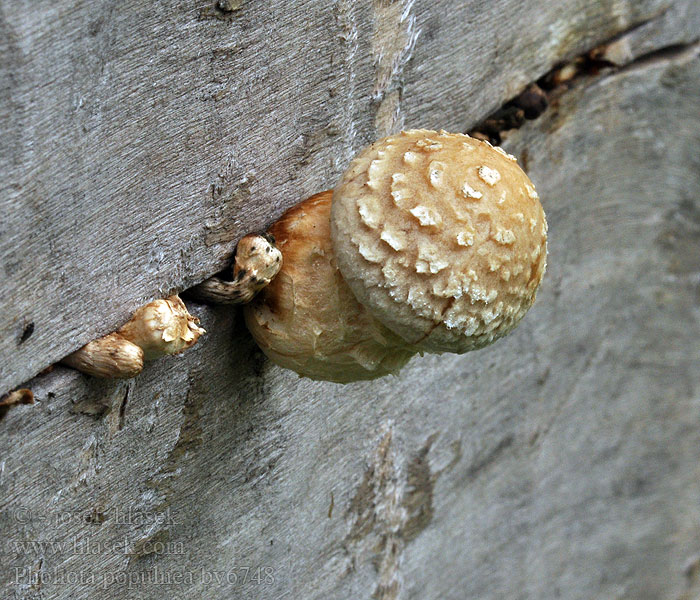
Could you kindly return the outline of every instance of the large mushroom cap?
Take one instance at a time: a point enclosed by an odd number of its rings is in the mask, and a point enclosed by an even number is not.
[[[483,347],[512,330],[532,304],[545,269],[547,224],[534,186],[512,157],[488,144],[465,135],[425,130],[411,130],[381,139],[361,152],[353,161],[332,194],[331,227],[333,245],[339,269],[358,300],[370,309],[374,317],[409,343],[428,352],[464,352]]]

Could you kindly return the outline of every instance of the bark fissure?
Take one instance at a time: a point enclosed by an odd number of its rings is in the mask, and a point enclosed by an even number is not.
[[[658,17],[644,21],[566,62],[561,62],[537,80],[527,85],[519,95],[509,100],[469,131],[469,135],[485,140],[494,145],[500,145],[510,130],[518,130],[527,120],[535,120],[545,112],[549,106],[578,84],[616,75],[637,68],[645,67],[661,61],[671,61],[700,52],[700,40],[696,39],[690,42],[671,44],[634,57],[626,46],[627,35],[663,15],[663,11]]]

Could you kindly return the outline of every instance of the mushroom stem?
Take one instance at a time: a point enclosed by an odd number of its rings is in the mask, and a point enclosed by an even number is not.
[[[188,297],[205,303],[230,305],[247,303],[254,297],[258,290],[251,289],[249,279],[229,281],[216,277],[211,277],[200,284],[188,290]]]
[[[282,264],[282,254],[275,245],[273,236],[265,234],[250,234],[241,239],[237,247],[233,269],[233,280],[229,281],[216,277],[212,277],[187,291],[188,297],[205,303],[222,304],[243,304],[249,302],[262,289],[267,286],[279,271]]]
[[[132,378],[139,374],[143,367],[144,354],[142,348],[115,332],[88,343],[77,351],[65,357],[60,361],[63,365],[68,366],[94,377],[107,378]]]

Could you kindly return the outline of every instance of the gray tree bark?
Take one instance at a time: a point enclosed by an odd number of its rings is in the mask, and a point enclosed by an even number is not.
[[[535,598],[700,598],[700,99],[700,7],[692,0],[373,2],[92,2],[62,0],[45,5],[1,0],[1,157],[3,217],[0,232],[3,320],[0,324],[0,392],[29,383],[37,403],[12,407],[0,422],[0,585],[7,598],[369,598],[392,599]],[[209,333],[187,354],[150,363],[135,380],[103,383],[62,367],[34,376],[86,342],[115,329],[147,300],[185,289],[222,269],[241,234],[264,227],[303,197],[333,186],[355,151],[387,132],[419,126],[466,132],[551,69],[613,39],[616,68],[583,68],[566,89],[553,90],[545,113],[502,137],[536,184],[550,224],[549,268],[534,307],[516,331],[490,348],[464,356],[416,357],[398,377],[343,386],[304,380],[269,363],[251,341],[236,309],[189,305]]]

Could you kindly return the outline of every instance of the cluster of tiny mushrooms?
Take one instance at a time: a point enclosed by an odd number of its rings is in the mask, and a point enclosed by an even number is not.
[[[375,378],[396,372],[417,353],[462,353],[484,347],[513,330],[533,303],[546,266],[547,222],[535,188],[514,157],[486,142],[466,135],[427,130],[410,130],[386,137],[365,148],[354,159],[334,190],[322,192],[289,209],[265,234],[245,236],[237,246],[232,281],[212,278],[190,290],[191,297],[210,303],[242,304],[247,326],[258,345],[272,361],[309,378],[344,383]],[[204,332],[177,295],[145,305],[118,331],[92,342],[61,361],[94,376],[129,378],[141,371],[143,362],[190,348]]]

